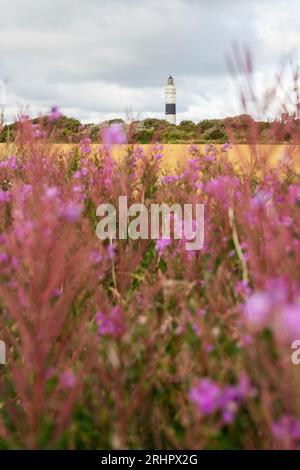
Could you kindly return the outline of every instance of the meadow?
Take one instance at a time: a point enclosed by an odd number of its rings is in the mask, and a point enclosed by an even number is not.
[[[228,158],[236,168],[247,168],[251,159],[258,160],[267,168],[273,168],[277,166],[287,153],[291,157],[293,169],[298,173],[300,169],[300,145],[291,143],[285,144],[239,144],[235,143],[228,148],[227,153]],[[190,157],[189,151],[191,144],[163,144],[164,153],[164,157],[161,163],[160,170],[163,171],[182,169],[186,166]],[[110,153],[115,161],[120,164],[126,159],[129,144],[119,144],[111,146]],[[53,143],[51,146],[53,151],[66,156],[67,159],[70,153],[75,151],[79,146],[75,144],[61,144]],[[211,146],[216,149],[217,153],[221,151],[224,145],[222,144],[211,144],[196,144],[199,151],[203,153]],[[15,147],[13,143],[10,144],[0,143],[0,159],[2,154],[14,153]],[[139,147],[147,154],[151,153],[154,144],[136,144],[129,147],[133,149]],[[99,144],[90,143],[91,153],[91,157],[99,151]]]
[[[0,366],[0,448],[117,449],[298,449],[300,440],[300,372],[295,341],[300,339],[300,184],[298,170],[299,148],[290,144],[283,146],[200,146],[126,145],[126,137],[120,125],[111,126],[103,132],[97,146],[92,146],[88,135],[77,145],[64,147],[51,144],[27,118],[19,122],[14,144],[1,146],[0,179],[0,339],[6,343],[7,363]],[[205,238],[203,250],[186,251],[182,239],[100,241],[96,235],[96,207],[103,202],[117,205],[119,195],[127,195],[129,203],[203,203],[205,207]]]

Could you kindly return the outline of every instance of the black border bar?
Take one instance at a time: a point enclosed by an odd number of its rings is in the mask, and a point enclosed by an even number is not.
[[[2,450],[0,453],[1,468],[6,469],[6,465],[27,464],[34,466],[32,468],[53,468],[53,465],[68,465],[68,468],[73,467],[79,467],[83,469],[92,468],[101,468],[115,467],[119,465],[124,468],[138,468],[141,466],[151,468],[151,466],[167,467],[176,465],[177,467],[189,465],[190,467],[207,469],[209,465],[215,464],[219,466],[230,465],[231,468],[253,468],[253,464],[271,465],[271,468],[287,468],[292,464],[296,469],[300,460],[300,453],[296,451],[247,451],[231,450],[225,451],[221,450],[217,451],[212,451],[208,450],[198,451],[185,450],[171,451],[121,450],[117,451],[101,450],[97,451],[79,450],[69,451],[61,450]]]

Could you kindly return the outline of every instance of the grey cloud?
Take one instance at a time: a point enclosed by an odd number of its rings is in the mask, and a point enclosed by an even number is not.
[[[274,34],[272,27],[278,27],[285,2],[281,0],[274,0],[268,9],[268,0],[143,0],[84,0],[13,0],[9,1],[0,0],[0,73],[8,77],[10,98],[8,108],[14,109],[18,103],[29,103],[34,110],[57,104],[66,109],[75,109],[78,115],[83,117],[124,112],[124,106],[130,106],[140,113],[163,114],[163,89],[169,72],[175,76],[181,100],[179,107],[182,113],[186,113],[200,102],[202,107],[199,113],[201,117],[211,113],[209,106],[220,101],[218,93],[228,94],[229,89],[221,85],[227,81],[227,71],[224,56],[229,49],[233,40],[250,45],[257,57],[257,68],[272,66],[278,58],[274,42],[278,41],[278,35]],[[295,14],[297,7],[296,1],[288,0],[291,20],[283,17],[283,28],[288,21],[296,33],[300,22]],[[289,39],[292,45],[294,37],[290,31]],[[223,112],[219,107],[215,112],[216,116]]]

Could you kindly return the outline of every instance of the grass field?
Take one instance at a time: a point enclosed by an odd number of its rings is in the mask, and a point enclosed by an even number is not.
[[[263,162],[271,166],[275,166],[285,154],[291,155],[294,163],[294,167],[298,174],[300,170],[300,145],[282,144],[275,145],[261,144],[254,145],[242,144],[237,144],[227,151],[229,159],[239,167],[242,167],[246,164],[253,158],[258,158],[260,162]],[[184,167],[190,157],[188,150],[190,144],[165,144],[163,152],[164,156],[161,167],[165,170],[172,170],[178,167]],[[128,147],[127,143],[124,145],[114,145],[111,149],[111,154],[116,161],[121,162],[126,154]],[[53,147],[67,155],[69,154],[71,148],[75,148],[77,144],[53,144]],[[14,144],[0,144],[0,157],[14,152]],[[150,153],[153,146],[152,144],[139,145],[144,149],[146,153]],[[203,154],[208,144],[201,144],[197,146]],[[92,152],[98,152],[99,144],[92,144]],[[214,144],[218,152],[222,148],[222,144]]]

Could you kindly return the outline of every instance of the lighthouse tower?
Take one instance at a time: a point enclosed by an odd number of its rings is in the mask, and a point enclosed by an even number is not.
[[[174,80],[170,74],[167,84],[166,89],[166,97],[165,114],[165,120],[172,124],[176,124],[176,88],[174,82]]]

